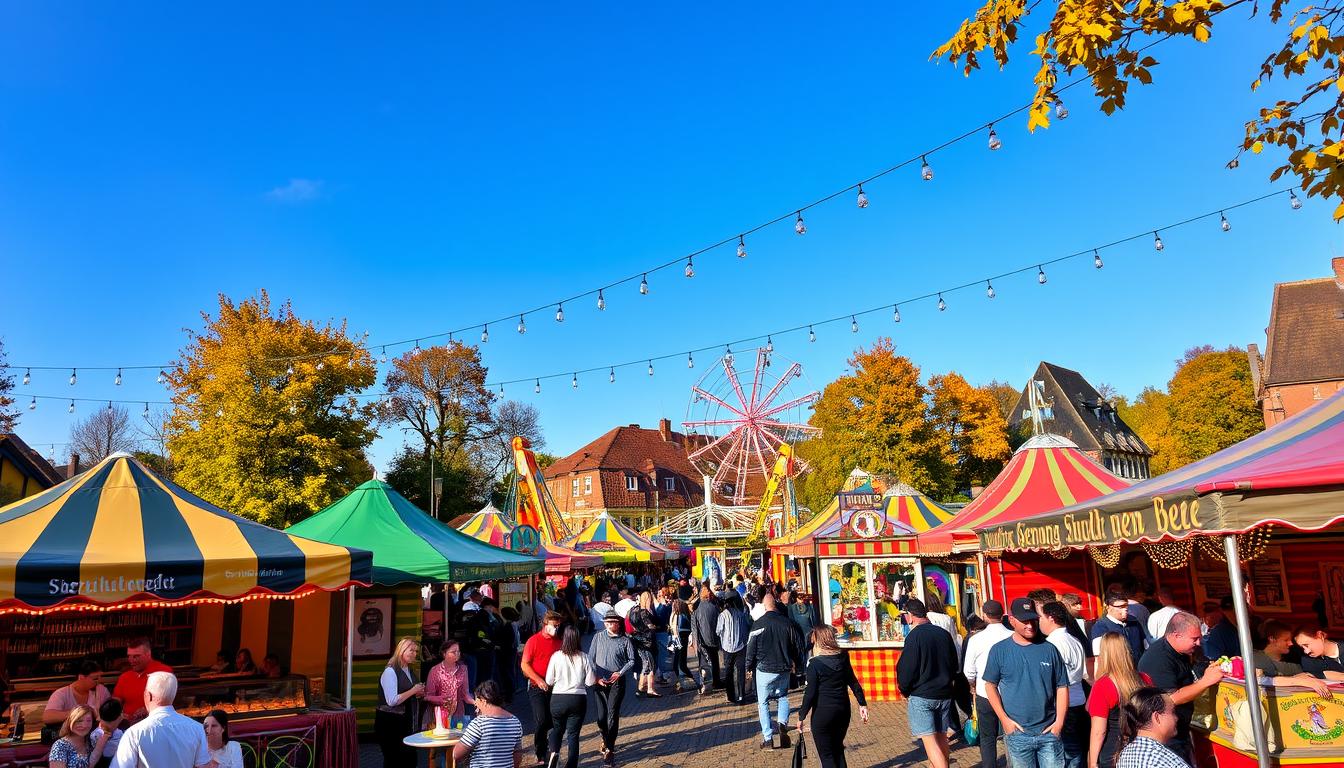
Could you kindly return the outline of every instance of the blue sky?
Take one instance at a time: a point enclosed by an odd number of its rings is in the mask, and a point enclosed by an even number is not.
[[[0,310],[0,329],[12,364],[114,366],[170,361],[220,292],[239,298],[264,288],[308,318],[345,318],[374,343],[427,335],[544,304],[677,257],[800,206],[1005,113],[1030,97],[1032,68],[1021,45],[1014,65],[968,78],[927,58],[973,5],[941,2],[921,10],[738,3],[732,7],[517,4],[418,4],[390,14],[349,3],[235,4],[225,7],[9,4],[0,19],[0,250],[10,280]],[[1107,119],[1083,88],[1069,91],[1070,119],[1030,136],[1021,116],[995,126],[1005,146],[991,155],[982,136],[929,156],[937,178],[925,184],[912,166],[867,186],[871,207],[858,211],[850,194],[809,212],[804,238],[785,223],[752,237],[745,261],[726,247],[697,259],[694,280],[673,269],[650,277],[651,295],[639,297],[634,282],[607,292],[604,314],[589,299],[569,305],[563,326],[547,311],[529,317],[526,337],[496,325],[483,354],[495,381],[549,374],[674,353],[878,306],[1076,251],[1266,193],[1276,157],[1247,158],[1236,172],[1224,168],[1262,97],[1247,90],[1261,60],[1286,31],[1241,18],[1219,19],[1211,44],[1171,40],[1154,48],[1156,85],[1133,89],[1128,110]],[[1166,381],[1189,346],[1263,343],[1273,282],[1326,275],[1341,241],[1326,204],[1312,200],[1295,213],[1281,197],[1232,212],[1230,234],[1211,221],[1166,232],[1161,255],[1145,240],[1103,252],[1103,271],[1086,259],[1050,268],[1045,287],[1030,274],[999,280],[992,303],[979,287],[949,295],[942,314],[929,302],[904,307],[899,327],[886,312],[819,328],[815,344],[802,331],[774,339],[780,355],[799,361],[816,389],[843,372],[850,352],[886,333],[929,374],[955,369],[977,384],[996,378],[1020,386],[1043,358],[1130,393]],[[539,406],[550,451],[567,453],[614,425],[685,419],[695,372],[669,361],[650,379],[640,365],[583,378],[576,392],[565,378],[505,391]],[[162,400],[153,373],[83,375],[73,389],[56,372],[41,374],[18,394]],[[44,452],[67,439],[73,416],[50,400],[24,415],[19,434]],[[389,428],[373,450],[381,469],[403,437]]]

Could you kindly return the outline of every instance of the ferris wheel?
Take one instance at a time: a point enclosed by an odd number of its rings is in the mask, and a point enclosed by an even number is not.
[[[792,443],[819,434],[820,430],[807,424],[808,411],[821,395],[815,391],[799,392],[806,389],[800,363],[792,362],[781,370],[772,364],[773,352],[768,347],[755,350],[754,369],[737,370],[742,359],[730,351],[717,360],[692,388],[693,396],[683,424],[693,437],[689,458],[698,467],[712,475],[714,490],[735,505],[747,503],[750,483],[757,495],[770,474],[781,443]],[[800,471],[806,471],[806,465],[799,461]]]

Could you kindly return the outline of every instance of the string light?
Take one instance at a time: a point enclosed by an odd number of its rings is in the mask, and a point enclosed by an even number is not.
[[[117,373],[114,379],[114,385],[119,387],[122,383],[122,370],[118,367]]]
[[[1056,96],[1055,101],[1055,113],[1058,119],[1063,120],[1067,119],[1069,116],[1069,111],[1060,97]]]
[[[325,361],[318,361],[316,364],[315,369],[318,371],[324,370],[325,366]]]
[[[739,241],[736,250],[736,255],[739,259],[747,257],[747,252],[744,240],[744,235],[739,235]]]
[[[642,278],[639,287],[639,293],[642,295],[648,295],[649,291],[649,287],[647,279],[647,273]]]
[[[1043,285],[1047,283],[1047,277],[1043,270],[1042,266],[1038,264],[1038,273],[1037,280],[1039,284]]]
[[[1244,562],[1253,561],[1262,555],[1270,539],[1274,526],[1268,524],[1236,536],[1236,544],[1240,560]],[[1226,553],[1220,537],[1201,536],[1196,538],[1197,544],[1206,555],[1223,563],[1226,559]]]
[[[216,418],[221,418],[221,420],[224,416],[224,412],[222,408],[220,408],[216,410],[215,414]]]
[[[347,359],[346,367],[349,369],[353,369],[355,361],[355,357],[351,357]]]
[[[556,323],[564,323],[564,318],[563,303],[557,305],[555,316]]]
[[[22,380],[22,384],[26,386],[30,384],[31,380],[31,368],[26,369]]]
[[[768,335],[765,349],[769,354],[773,354],[774,348],[772,336]]]
[[[1222,232],[1227,232],[1231,230],[1231,226],[1225,215],[1220,211],[1220,225]]]
[[[488,343],[489,337],[488,324],[483,327],[481,338],[481,343]]]
[[[526,333],[525,319],[524,315],[520,314],[519,319],[517,326],[517,332],[521,335]]]
[[[933,171],[928,163],[926,158],[921,157],[922,166],[921,169],[921,178],[925,181],[930,181],[933,179],[934,175]]]
[[[1117,544],[1095,547],[1089,547],[1088,550],[1095,561],[1104,568],[1113,568],[1119,563],[1121,552],[1121,547]]]
[[[576,372],[573,376],[571,383],[572,388],[577,389],[578,387],[577,375]]]
[[[37,400],[35,396],[30,400],[29,410],[32,411],[36,409],[37,405]]]
[[[1097,249],[1094,249],[1093,254],[1094,255],[1093,264],[1096,269],[1101,269],[1103,266],[1103,262],[1101,258]]]
[[[687,352],[687,368],[692,369],[695,367],[693,357],[691,352]]]
[[[1160,252],[1164,250],[1164,245],[1162,241],[1158,232],[1154,231],[1154,247],[1156,251]]]
[[[693,264],[693,257],[689,256],[688,255],[684,272],[685,277],[689,278],[693,278],[695,274]]]
[[[725,348],[724,361],[728,366],[732,366],[734,362],[735,358],[732,352],[731,348],[726,346]]]
[[[69,404],[67,411],[72,415],[75,411],[75,401],[72,399]]]
[[[648,364],[647,373],[651,378],[654,374],[654,367],[652,361],[653,360],[649,360]]]
[[[856,316],[852,315],[851,318],[851,333],[859,333],[859,326],[857,322]]]
[[[901,317],[898,305],[893,305],[893,323],[901,323]]]
[[[142,417],[147,419],[150,415],[150,410],[147,401],[144,405],[142,412]]]
[[[295,371],[294,367],[291,363],[287,368],[286,374],[289,376],[295,376]]]
[[[386,364],[388,360],[388,357],[386,353],[386,348],[385,346],[381,348],[381,353],[379,359],[380,363]]]
[[[110,414],[113,410],[113,405],[110,399],[107,403],[106,409]]]
[[[606,302],[602,288],[598,292],[597,303],[597,307],[599,311],[604,311],[606,308]]]
[[[996,293],[993,287],[991,282],[987,280],[986,283],[986,292],[987,298],[992,300],[996,297]]]
[[[869,204],[868,198],[863,190],[862,184],[859,184],[856,202],[859,209],[866,209]]]
[[[535,394],[540,394],[541,390],[540,382],[539,378],[535,380],[534,391]]]
[[[947,307],[945,300],[943,298],[941,292],[938,295],[938,302],[937,306],[939,311],[945,311]]]
[[[800,210],[796,215],[796,219],[794,227],[796,234],[800,235],[804,235],[807,230]]]
[[[77,374],[76,370],[72,368],[71,374],[69,378],[69,383],[71,386],[75,386],[77,381]]]
[[[809,325],[809,332],[808,334],[809,338],[809,342],[816,342],[816,335],[811,325]]]
[[[1060,549],[1053,549],[1045,550],[1045,553],[1051,557],[1058,560],[1068,560],[1072,553],[1072,550],[1067,548]]]
[[[1175,541],[1150,544],[1144,543],[1143,548],[1153,562],[1163,569],[1172,570],[1184,569],[1188,564],[1193,549],[1191,538]]]
[[[1290,190],[1289,195],[1290,205],[1293,210],[1299,210],[1302,206],[1301,200],[1296,196],[1294,192]]]
[[[615,381],[614,371],[614,367],[609,369],[609,383],[614,383]]]
[[[988,149],[995,152],[1001,148],[1002,144],[993,127],[993,123],[989,124],[988,145]]]

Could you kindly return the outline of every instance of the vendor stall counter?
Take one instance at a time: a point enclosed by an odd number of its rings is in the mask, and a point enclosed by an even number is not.
[[[1273,765],[1311,765],[1320,768],[1344,768],[1344,683],[1331,683],[1333,698],[1324,698],[1306,687],[1295,685],[1275,685],[1265,678],[1260,678],[1261,702],[1270,739]],[[1227,675],[1217,687],[1213,696],[1206,700],[1204,707],[1197,705],[1193,727],[1207,738],[1219,768],[1255,768],[1258,764],[1251,734],[1244,680]],[[1206,711],[1211,703],[1213,712]]]

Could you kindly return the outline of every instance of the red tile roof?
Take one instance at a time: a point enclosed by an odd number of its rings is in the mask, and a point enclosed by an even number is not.
[[[654,508],[671,509],[688,508],[702,503],[701,475],[688,459],[685,448],[686,436],[670,430],[665,423],[666,434],[658,429],[644,429],[636,425],[614,428],[573,453],[558,460],[542,471],[546,479],[552,482],[597,471],[599,477],[588,503],[588,508]],[[630,475],[638,476],[638,491],[628,491],[625,478]],[[663,484],[666,477],[673,477],[674,489],[668,492]],[[553,486],[553,495],[564,496],[569,489],[557,494]],[[557,497],[562,507],[567,506]]]
[[[1277,284],[1275,288],[1264,362],[1265,386],[1344,380],[1344,293],[1333,277]]]

